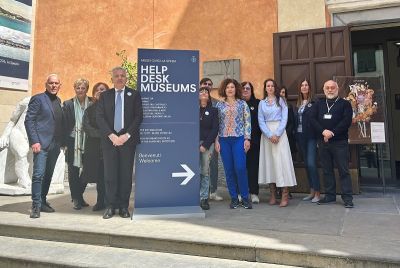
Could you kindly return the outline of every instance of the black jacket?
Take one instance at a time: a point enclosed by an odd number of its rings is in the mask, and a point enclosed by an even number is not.
[[[219,122],[218,115],[218,110],[210,104],[209,104],[204,108],[200,107],[200,141],[202,141],[202,145],[207,149],[209,149],[212,144],[213,144],[218,133]]]
[[[310,139],[315,138],[313,139],[317,138],[317,135],[311,123],[311,118],[313,115],[313,109],[315,109],[315,104],[316,104],[315,100],[311,100],[305,107],[302,116],[302,132],[305,137]],[[294,111],[295,119],[295,123],[294,130],[297,134],[297,130],[299,121],[298,106]]]
[[[68,163],[72,164],[74,160],[74,138],[70,137],[70,135],[73,130],[75,126],[75,120],[74,99],[72,98],[68,100],[67,100],[63,103],[64,131],[64,139],[66,147],[66,154],[65,161]],[[89,106],[92,102],[92,99],[93,98],[89,97]]]
[[[124,96],[124,128],[117,135],[128,133],[132,136],[127,140],[127,145],[135,145],[140,143],[140,125],[143,119],[143,113],[141,96],[140,95],[140,91],[125,87]],[[115,97],[115,88],[105,91],[101,94],[97,105],[96,114],[96,121],[99,127],[103,143],[108,148],[113,148],[112,141],[107,137],[112,133],[116,134],[114,130]]]
[[[258,122],[258,108],[260,100],[252,96],[249,101],[246,102],[250,110],[251,118],[251,144],[255,144],[259,145],[260,143],[261,135],[261,131]]]
[[[86,135],[85,149],[83,157],[83,164],[82,179],[86,182],[97,182],[99,178],[100,171],[102,158],[102,151],[101,146],[100,133],[96,121],[96,109],[97,103],[92,103],[85,111],[83,119],[83,129]]]
[[[328,100],[324,98],[317,101],[310,117],[311,119],[311,124],[316,132],[317,138],[323,139],[322,134],[323,130],[327,129],[333,132],[334,136],[328,141],[348,140],[348,130],[351,125],[352,121],[352,117],[353,111],[350,102],[341,98],[337,99],[336,103],[332,107],[332,105],[336,99],[332,100]],[[325,119],[324,115],[328,113],[326,101],[328,101],[328,105],[333,108],[331,108],[330,113],[332,115],[331,119]]]

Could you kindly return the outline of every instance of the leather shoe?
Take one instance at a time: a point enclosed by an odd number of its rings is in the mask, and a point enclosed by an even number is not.
[[[82,197],[80,204],[81,202],[81,207],[88,207],[89,205]]]
[[[210,208],[208,201],[208,199],[202,199],[200,202],[200,207],[204,210],[209,210]]]
[[[115,209],[111,208],[107,208],[107,209],[103,215],[103,219],[108,219],[112,218],[115,213]]]
[[[53,208],[48,204],[50,203],[45,202],[47,203],[42,203],[41,206],[40,211],[42,212],[51,213],[55,212],[54,208]]]
[[[81,202],[80,203],[78,199],[73,199],[73,207],[75,210],[79,210],[83,208],[82,207]]]
[[[323,205],[336,203],[336,200],[334,199],[331,200],[326,198],[327,197],[325,197],[321,199],[316,203],[319,205]]]
[[[119,212],[120,217],[125,218],[129,218],[130,216],[130,212],[129,214],[128,208],[121,208],[120,207]]]
[[[93,206],[92,211],[99,211],[104,209],[105,207],[105,205],[100,203],[97,203]]]
[[[40,218],[40,211],[41,209],[37,206],[32,206],[31,212],[30,214],[30,218]]]
[[[344,207],[347,208],[353,208],[354,206],[353,202],[350,200],[344,202]]]

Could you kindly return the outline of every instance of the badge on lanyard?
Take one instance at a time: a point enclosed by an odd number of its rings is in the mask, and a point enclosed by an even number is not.
[[[330,120],[331,118],[332,120],[332,114],[330,114],[330,111],[334,105],[335,105],[339,98],[340,97],[337,97],[333,104],[330,106],[329,106],[326,98],[327,113],[325,114],[324,114],[323,118],[326,119]]]

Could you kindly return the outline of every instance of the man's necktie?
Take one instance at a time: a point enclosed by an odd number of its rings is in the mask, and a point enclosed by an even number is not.
[[[115,105],[114,124],[114,129],[117,133],[121,131],[122,127],[122,98],[121,96],[122,90],[118,90],[117,92],[116,90],[117,96]]]

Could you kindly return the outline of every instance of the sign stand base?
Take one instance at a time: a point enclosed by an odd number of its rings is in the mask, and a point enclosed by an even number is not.
[[[198,206],[181,206],[177,207],[163,207],[141,208],[135,208],[133,213],[132,220],[158,219],[184,218],[205,218],[205,214],[203,210]]]

